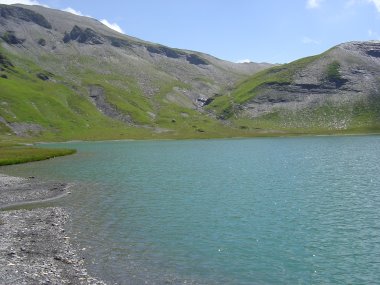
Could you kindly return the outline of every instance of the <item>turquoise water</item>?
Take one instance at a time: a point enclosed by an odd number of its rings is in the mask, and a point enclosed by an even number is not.
[[[332,137],[178,141],[144,141],[77,143],[63,144],[80,150],[77,155],[41,162],[4,168],[0,171],[16,175],[31,175],[59,180],[77,182],[70,196],[55,203],[70,208],[73,213],[72,234],[84,249],[91,270],[111,282],[122,284],[359,284],[374,284],[380,281],[380,136],[363,136],[359,137]]]

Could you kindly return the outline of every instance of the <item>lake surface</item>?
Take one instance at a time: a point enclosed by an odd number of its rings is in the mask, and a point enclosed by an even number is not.
[[[37,163],[1,168],[2,172],[15,175],[34,175],[41,178],[76,182],[71,195],[54,203],[69,208],[74,216],[70,232],[84,249],[90,270],[108,281],[120,284],[354,284],[374,284],[380,281],[380,136],[358,136],[354,137],[324,137],[170,141],[142,141],[67,143],[62,145],[79,149],[77,155]]]

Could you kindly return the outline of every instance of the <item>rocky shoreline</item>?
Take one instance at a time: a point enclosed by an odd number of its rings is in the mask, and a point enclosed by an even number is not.
[[[102,285],[106,283],[88,275],[83,259],[71,243],[65,231],[65,225],[69,220],[69,216],[65,209],[56,207],[40,208],[29,210],[4,210],[8,207],[16,205],[53,199],[67,194],[69,185],[62,183],[52,183],[39,181],[32,177],[28,179],[8,176],[0,174],[0,209],[4,209],[0,212],[0,284],[97,284]]]

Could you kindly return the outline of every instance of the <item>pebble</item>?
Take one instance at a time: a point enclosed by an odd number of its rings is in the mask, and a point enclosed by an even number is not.
[[[104,281],[94,278],[82,278],[89,275],[79,254],[83,250],[74,248],[64,230],[65,225],[69,220],[69,214],[62,208],[55,207],[53,208],[41,208],[30,210],[22,210],[0,211],[0,259],[0,284],[22,285],[27,284],[72,284],[95,285],[105,285]],[[55,195],[60,195],[66,184],[48,183],[42,182],[36,179],[32,181],[21,178],[7,176],[0,174],[0,193],[2,198],[0,202],[0,208],[12,204],[19,203],[35,199],[51,198]]]

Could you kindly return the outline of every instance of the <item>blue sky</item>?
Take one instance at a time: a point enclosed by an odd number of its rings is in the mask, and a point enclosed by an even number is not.
[[[12,3],[39,4],[57,9],[66,10],[98,19],[131,36],[177,48],[182,48],[204,52],[220,58],[235,62],[243,60],[249,60],[257,62],[286,63],[302,57],[320,53],[339,43],[356,40],[380,40],[380,0],[227,0],[110,0],[106,1],[86,0],[79,1],[69,0],[0,0],[0,3],[10,4]]]

